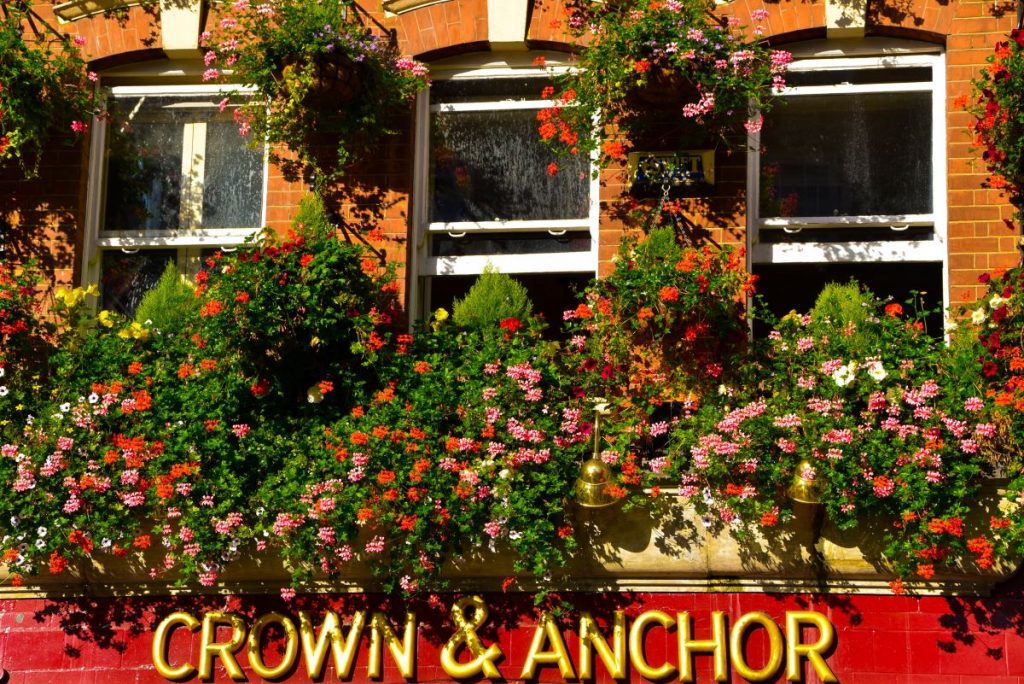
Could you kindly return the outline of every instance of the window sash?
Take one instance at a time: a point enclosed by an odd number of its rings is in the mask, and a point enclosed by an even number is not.
[[[206,122],[187,122],[183,124],[182,178],[197,177],[199,182],[188,183],[182,188],[179,206],[181,227],[173,229],[119,229],[105,227],[105,197],[107,189],[107,120],[98,117],[94,119],[94,141],[90,154],[94,161],[90,165],[91,193],[90,201],[97,203],[89,215],[95,247],[147,247],[200,245],[204,246],[237,245],[260,230],[266,223],[269,174],[269,158],[265,146],[262,158],[262,192],[259,201],[259,217],[257,225],[231,228],[201,228],[203,187],[205,172],[205,155],[194,155],[196,149],[205,148]],[[229,95],[233,93],[254,94],[255,87],[229,84],[220,85],[112,86],[107,95],[112,98],[182,96],[212,97]]]
[[[856,69],[884,69],[929,66],[932,74],[932,81],[889,84],[840,84],[825,86],[806,86],[778,89],[775,93],[781,96],[901,92],[931,92],[932,143],[929,151],[932,163],[932,212],[919,214],[873,214],[860,215],[762,218],[760,214],[761,174],[760,133],[748,135],[747,226],[751,248],[748,252],[750,263],[787,263],[824,261],[855,262],[878,260],[915,261],[946,260],[946,147],[944,58],[942,54],[924,53],[869,57],[812,58],[793,62],[790,71],[846,71]],[[911,226],[933,226],[932,240],[900,240],[874,241],[837,241],[786,243],[761,243],[759,237],[760,230],[797,232],[805,229],[859,227],[890,228],[897,233]]]

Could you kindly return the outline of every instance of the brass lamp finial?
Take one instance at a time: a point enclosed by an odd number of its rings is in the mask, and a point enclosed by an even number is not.
[[[575,493],[577,501],[582,508],[604,508],[614,504],[618,501],[611,493],[610,488],[613,483],[613,474],[609,466],[600,459],[600,443],[599,439],[600,415],[604,409],[602,404],[595,408],[594,439],[594,450],[592,456],[582,464],[580,475],[575,484]]]
[[[789,497],[796,502],[810,504],[820,504],[822,500],[822,494],[824,487],[823,481],[817,474],[812,464],[807,461],[803,461],[798,466],[791,485],[788,490]]]

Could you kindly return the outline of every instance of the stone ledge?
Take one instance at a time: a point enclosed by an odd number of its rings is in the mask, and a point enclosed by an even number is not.
[[[892,571],[881,559],[877,533],[868,526],[843,532],[826,521],[816,534],[813,507],[806,507],[791,524],[775,528],[777,534],[752,533],[741,541],[728,534],[717,535],[705,527],[692,508],[676,500],[657,513],[639,510],[624,512],[618,509],[577,510],[576,519],[580,549],[567,566],[546,578],[521,577],[516,590],[681,592],[851,593],[888,594]],[[69,575],[30,577],[22,587],[12,587],[0,572],[0,598],[75,596],[274,593],[290,584],[290,574],[280,559],[269,556],[237,560],[227,567],[214,587],[176,587],[172,579],[151,580],[145,572],[145,559],[99,558]],[[511,556],[496,549],[473,552],[449,565],[444,574],[458,590],[499,591],[504,578],[513,574]],[[921,594],[953,594],[986,595],[1016,570],[1016,564],[1003,564],[986,571],[975,568],[949,569],[937,573],[933,582],[905,582],[906,591]],[[353,564],[351,573],[343,578],[313,580],[300,588],[304,592],[354,593],[379,591],[367,564]],[[978,515],[987,516],[990,506],[980,505]]]

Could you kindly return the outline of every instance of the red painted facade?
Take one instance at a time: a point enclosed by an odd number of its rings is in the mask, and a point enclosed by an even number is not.
[[[644,611],[689,612],[694,622],[694,639],[710,639],[711,611],[724,611],[730,626],[741,614],[762,610],[784,629],[786,611],[816,611],[827,617],[836,630],[835,644],[825,661],[843,684],[1024,684],[1024,595],[1020,581],[985,598],[736,593],[563,595],[571,604],[560,627],[574,667],[578,670],[578,611],[589,610],[607,635],[614,609],[625,610],[628,622]],[[10,684],[63,682],[93,684],[166,682],[153,667],[151,650],[155,625],[173,611],[185,611],[199,618],[209,610],[241,614],[249,626],[261,614],[274,610],[295,619],[300,610],[310,611],[315,623],[330,609],[343,617],[356,610],[385,611],[398,632],[406,609],[417,615],[416,682],[452,681],[440,666],[440,648],[456,630],[447,616],[452,596],[441,595],[442,606],[432,607],[425,602],[407,606],[378,595],[301,595],[288,603],[274,597],[171,597],[47,600],[25,599],[0,601],[0,660]],[[497,643],[505,654],[497,666],[506,680],[517,680],[533,637],[537,615],[528,596],[492,594],[483,596],[492,613],[479,633],[485,644]],[[646,632],[644,655],[650,666],[679,662],[676,632],[654,627]],[[167,661],[172,665],[198,661],[200,635],[179,627],[171,634]],[[755,628],[749,632],[744,653],[748,666],[759,669],[768,659],[764,629]],[[368,641],[365,631],[350,682],[367,681]],[[713,682],[711,655],[694,655],[696,682]],[[382,682],[403,681],[385,648]],[[300,649],[295,669],[280,682],[308,682]],[[540,681],[563,681],[555,665],[541,668]],[[595,655],[595,682],[611,682],[606,670]],[[263,652],[268,666],[280,662],[271,644]],[[265,681],[251,674],[242,652],[237,657],[249,681]],[[804,682],[820,682],[804,660]],[[322,682],[339,682],[333,666],[329,665]],[[230,681],[218,661],[215,682]],[[804,642],[815,640],[814,629],[804,628]],[[631,667],[629,681],[644,681]],[[743,682],[730,668],[730,681]],[[786,681],[781,671],[775,681]]]

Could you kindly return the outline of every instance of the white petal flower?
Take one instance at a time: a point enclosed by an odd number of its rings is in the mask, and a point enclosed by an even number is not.
[[[981,324],[986,320],[987,316],[984,307],[980,307],[971,313],[971,319],[972,323],[977,324]]]
[[[867,372],[870,377],[876,381],[884,380],[888,374],[881,361],[875,361],[870,362]]]

